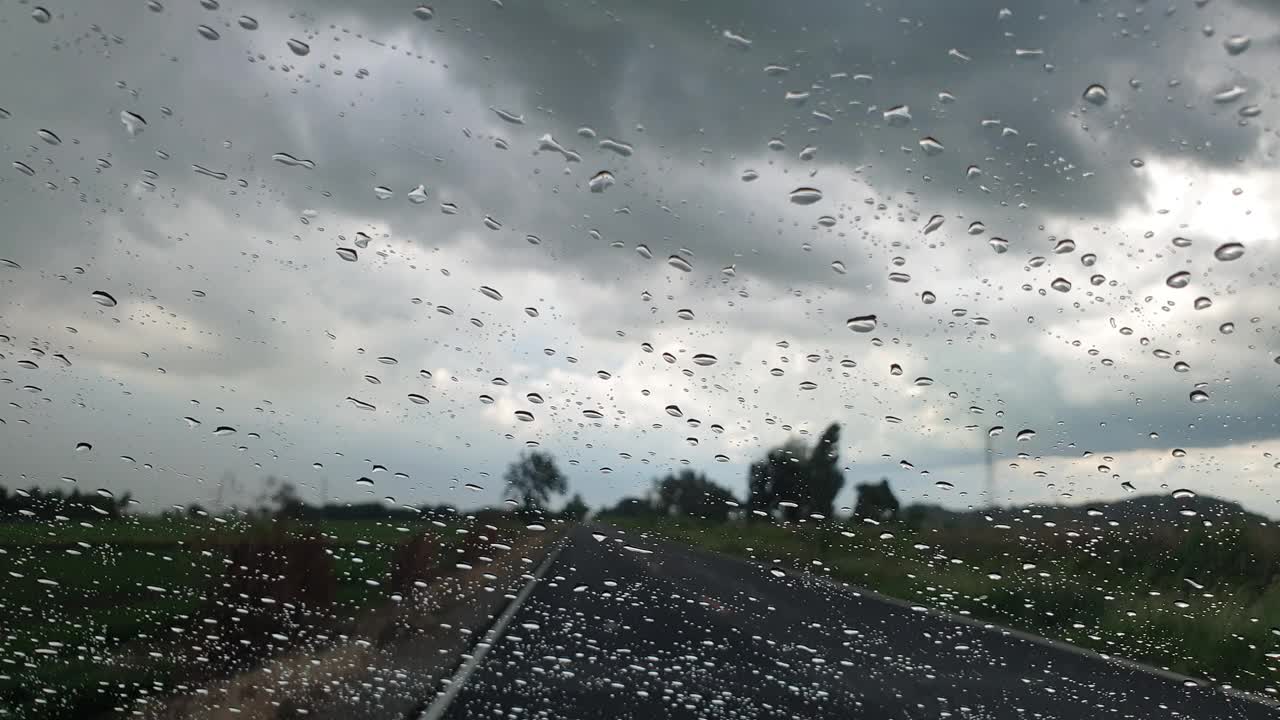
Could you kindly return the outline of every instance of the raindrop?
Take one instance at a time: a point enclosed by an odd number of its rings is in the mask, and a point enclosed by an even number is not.
[[[273,160],[286,166],[295,167],[302,167],[308,169],[315,169],[315,164],[312,160],[300,159],[288,153],[276,153],[271,156]]]
[[[52,131],[47,129],[40,129],[36,131],[37,136],[50,145],[60,145],[62,141],[58,135]]]
[[[413,15],[420,20],[426,21],[431,19],[434,15],[434,10],[429,6],[425,5],[421,5],[413,10]]]
[[[743,36],[736,34],[726,28],[722,33],[723,37],[731,47],[741,50],[749,50],[752,44],[752,41]]]
[[[740,177],[743,182],[751,182],[756,180],[759,178],[759,174],[754,170],[748,169],[743,171]]]
[[[930,305],[936,303],[936,296],[933,292],[929,291],[924,291],[921,295],[921,300],[923,304]]]
[[[807,391],[815,390],[818,386],[815,382],[809,381],[804,381],[799,384],[799,389]]]
[[[692,266],[687,259],[680,255],[670,255],[667,261],[668,265],[684,272],[692,272]]]
[[[1184,500],[1196,498],[1196,493],[1188,489],[1183,488],[1172,491],[1171,496],[1175,499]]]
[[[214,29],[206,25],[198,25],[197,30],[198,34],[206,39],[211,41],[218,40],[220,37],[219,33]]]
[[[666,413],[671,416],[676,417],[683,417],[683,413],[679,407],[675,405],[668,405],[665,409]]]
[[[610,151],[622,157],[630,157],[634,152],[634,147],[630,144],[609,138],[599,141],[598,146],[600,149]]]
[[[1223,40],[1223,44],[1224,48],[1228,54],[1232,56],[1239,55],[1247,50],[1251,44],[1251,39],[1249,36],[1236,34],[1238,35],[1232,35]]]
[[[1217,260],[1226,262],[1236,260],[1243,256],[1245,249],[1242,243],[1235,242],[1230,242],[1219,246],[1214,252],[1214,256]]]
[[[259,27],[259,23],[254,17],[243,15],[238,18],[237,22],[241,28],[250,31],[257,30]]]
[[[380,200],[386,200],[392,198],[395,192],[385,186],[375,186],[373,190],[375,197]]]
[[[51,19],[51,15],[50,11],[43,7],[35,7],[31,13],[31,17],[38,23],[44,24],[49,22]]]
[[[1246,88],[1238,85],[1233,85],[1214,94],[1212,97],[1213,102],[1220,104],[1229,104],[1243,97],[1247,92]]]
[[[1019,441],[1028,441],[1035,437],[1036,433],[1034,430],[1029,429],[1025,429],[1017,432],[1016,439]]]
[[[1003,238],[993,236],[987,242],[996,254],[1003,254],[1007,252],[1009,247],[1009,241]]]
[[[78,452],[87,452],[92,450],[92,444],[84,442],[76,443],[75,450]]]
[[[361,401],[353,397],[349,396],[345,399],[350,402],[353,406],[359,409],[371,411],[376,409],[374,405]]]
[[[1184,373],[1189,372],[1191,368],[1187,362],[1183,361],[1177,361],[1173,366],[1174,372]]]
[[[1189,400],[1193,403],[1202,403],[1209,400],[1209,396],[1207,392],[1198,389],[1192,391],[1189,395]]]
[[[1183,248],[1188,247],[1192,244],[1192,240],[1188,238],[1182,237],[1174,237],[1171,242],[1175,247]]]
[[[406,196],[410,203],[417,205],[424,204],[429,197],[424,185],[420,184],[406,194]]]
[[[1169,276],[1166,280],[1166,285],[1171,288],[1178,289],[1185,288],[1190,284],[1191,278],[1191,274],[1186,271],[1179,271]]]
[[[708,366],[713,365],[719,360],[716,356],[709,354],[695,354],[692,358],[692,362],[696,365],[703,366]]]
[[[1213,305],[1212,300],[1204,295],[1195,299],[1193,305],[1195,310],[1202,310],[1207,309]]]
[[[489,286],[482,286],[478,289],[480,293],[491,299],[500,301],[504,298],[499,291]]]
[[[919,386],[930,386],[934,384],[934,380],[932,378],[925,376],[920,376],[914,380],[914,385]]]
[[[602,170],[594,175],[588,182],[589,192],[597,193],[601,193],[614,184],[615,180],[614,176],[608,170]]]
[[[847,274],[847,269],[845,265],[842,261],[837,260],[832,262],[831,265],[832,270],[839,274]]]
[[[826,215],[818,217],[817,224],[822,227],[833,227],[837,222],[835,218],[829,215]]]
[[[147,125],[147,121],[140,115],[127,111],[121,111],[120,115],[120,119],[125,128],[127,133],[131,136],[135,136],[143,131]]]
[[[495,401],[493,397],[486,394],[481,394],[478,399],[481,403],[486,405],[495,403]]]
[[[501,229],[502,225],[498,220],[487,214],[483,219],[483,224],[489,229],[495,231]],[[526,240],[536,237],[534,236],[528,236]],[[530,241],[533,244],[539,244],[534,242]]]
[[[693,320],[695,316],[691,309],[679,309],[676,313],[676,315],[679,319],[686,320]]]
[[[919,140],[919,146],[927,156],[935,156],[942,153],[945,148],[941,143],[932,137],[927,136]]]
[[[877,317],[874,315],[867,315],[863,316],[856,316],[849,319],[846,324],[849,329],[855,332],[863,333],[870,332],[876,329],[877,325]]]
[[[790,193],[790,200],[793,204],[802,205],[810,205],[815,203],[822,199],[822,192],[817,189],[809,187],[801,187],[794,190]]]
[[[1056,244],[1052,251],[1056,254],[1065,254],[1073,252],[1076,248],[1076,243],[1068,238],[1060,240]]]
[[[1108,99],[1108,92],[1105,87],[1099,84],[1092,84],[1086,88],[1083,94],[1083,99],[1088,102],[1096,106],[1104,105]]]
[[[939,229],[944,224],[944,216],[936,214],[930,217],[923,229],[923,234],[927,235]]]
[[[1051,288],[1060,292],[1067,292],[1071,290],[1072,284],[1066,278],[1058,277],[1051,282]]]
[[[219,436],[224,436],[231,435],[236,433],[236,428],[229,426],[218,426],[213,432],[214,435]]]
[[[1091,267],[1095,265],[1097,260],[1097,256],[1092,253],[1088,253],[1081,256],[1080,260],[1082,265],[1086,267]]]
[[[535,318],[539,316],[539,312],[536,308],[532,307],[527,307],[523,309],[527,316]]]
[[[903,370],[901,366],[897,363],[891,363],[889,371],[892,376],[900,376],[903,374]]]
[[[894,106],[883,112],[883,118],[886,123],[892,127],[904,127],[910,124],[912,120],[909,106],[905,105]]]
[[[12,167],[27,176],[35,176],[35,170],[28,165],[20,161],[12,161]]]
[[[424,396],[420,394],[412,393],[407,396],[410,401],[414,403],[419,405],[428,403],[428,399]]]
[[[358,256],[356,250],[351,248],[340,247],[336,249],[336,254],[342,259],[349,262],[355,262]]]
[[[305,56],[309,54],[311,50],[310,46],[305,42],[292,38],[287,41],[288,48],[297,56]]]
[[[534,420],[534,416],[531,412],[523,410],[517,410],[514,414],[515,418],[523,422],[531,422]]]
[[[107,307],[113,307],[117,305],[116,299],[108,293],[104,291],[93,291],[91,294],[92,299],[102,306]]]
[[[1233,334],[1235,330],[1235,326],[1233,322],[1223,322],[1219,327],[1219,331],[1221,334],[1228,335]]]
[[[194,164],[191,166],[193,171],[199,174],[219,180],[226,180],[228,176],[223,172],[213,170],[198,164]]]
[[[373,480],[367,477],[361,477],[354,481],[355,486],[367,487],[371,487],[375,484]]]
[[[986,229],[984,224],[980,221],[974,221],[967,227],[967,234],[976,236],[984,233]]]

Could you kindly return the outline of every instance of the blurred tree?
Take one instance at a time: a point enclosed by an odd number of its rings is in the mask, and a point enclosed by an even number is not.
[[[658,513],[665,515],[694,516],[722,522],[728,519],[731,506],[729,502],[737,503],[729,490],[710,480],[705,474],[689,469],[683,469],[677,474],[670,473],[655,481],[655,495],[654,506]]]
[[[523,456],[510,465],[504,476],[507,491],[516,497],[525,511],[543,507],[553,494],[564,494],[567,490],[567,481],[565,476],[556,466],[552,457],[546,453],[535,451]]]
[[[879,483],[860,483],[856,486],[857,492],[857,499],[854,509],[854,518],[868,518],[881,522],[896,519],[901,506],[890,488],[888,479],[883,477]]]
[[[812,498],[809,477],[809,448],[799,439],[792,439],[782,446],[770,451],[764,460],[752,464],[749,471],[748,486],[748,507],[756,517],[762,513],[771,517],[777,510],[785,520],[796,521],[812,507]]]
[[[648,500],[643,498],[629,497],[623,497],[613,507],[602,510],[601,515],[631,518],[649,516],[656,514],[655,506]]]
[[[591,510],[579,493],[575,493],[565,505],[561,512],[565,518],[575,520],[582,520]]]
[[[832,423],[824,431],[818,440],[809,459],[809,475],[811,507],[807,508],[808,513],[817,513],[829,518],[833,515],[835,498],[844,487],[844,476],[839,464],[839,447],[840,427],[839,423]]]
[[[270,498],[277,506],[277,514],[286,517],[298,518],[302,516],[306,507],[297,492],[296,486],[285,480]],[[272,481],[269,485],[275,484]]]

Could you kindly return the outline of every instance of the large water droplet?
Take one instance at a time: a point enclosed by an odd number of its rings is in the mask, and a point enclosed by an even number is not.
[[[211,41],[218,40],[220,37],[219,33],[214,29],[206,25],[199,25],[197,28],[197,33],[204,38]]]
[[[502,300],[503,298],[502,294],[497,290],[488,286],[482,286],[478,289],[480,293],[494,300]]]
[[[883,118],[886,123],[893,127],[904,127],[910,124],[912,120],[909,106],[905,105],[900,105],[889,108],[883,112]]]
[[[284,165],[292,167],[302,167],[308,169],[315,169],[315,163],[310,160],[298,158],[288,153],[276,153],[271,156],[273,160]]]
[[[411,393],[406,397],[412,402],[416,404],[427,404],[428,400],[425,396],[415,393]]]
[[[919,145],[923,152],[928,156],[935,156],[944,152],[945,148],[939,141],[932,137],[927,136],[919,140]]]
[[[43,7],[35,7],[31,13],[31,17],[38,23],[44,24],[50,22],[52,16],[51,15],[50,11]]]
[[[296,56],[305,56],[309,54],[311,50],[310,46],[306,43],[300,40],[291,38],[287,42],[287,46]]]
[[[259,27],[259,23],[254,17],[243,15],[238,18],[237,22],[241,28],[250,31],[257,30]]]
[[[716,356],[709,354],[701,354],[695,354],[692,358],[693,364],[701,366],[708,366],[716,364],[719,360]]]
[[[426,21],[432,19],[434,15],[434,10],[429,6],[425,5],[421,5],[413,10],[413,15],[420,20]]]
[[[1243,244],[1236,242],[1231,242],[1220,245],[1214,252],[1214,256],[1217,260],[1226,262],[1236,260],[1243,256],[1245,249]]]
[[[1067,292],[1071,290],[1072,286],[1071,282],[1064,278],[1058,277],[1051,282],[1051,288],[1060,292]]]
[[[116,299],[108,293],[104,291],[93,291],[90,297],[100,305],[106,307],[113,307],[117,305]]]
[[[1213,304],[1211,299],[1208,297],[1202,296],[1195,299],[1193,305],[1196,310],[1202,310],[1210,308]]]
[[[128,111],[121,111],[120,116],[121,122],[130,136],[135,136],[142,132],[147,126],[147,121],[141,116],[135,113]]]
[[[518,410],[514,412],[514,417],[518,420],[524,422],[531,422],[535,419],[533,413],[523,410]]]
[[[349,396],[345,399],[355,407],[362,410],[371,411],[376,409],[374,405],[362,401],[353,397]]]
[[[1188,489],[1183,488],[1172,491],[1171,496],[1175,499],[1184,500],[1196,498],[1196,493]]]
[[[865,315],[863,316],[856,316],[847,320],[847,327],[854,332],[865,333],[875,330],[877,326],[877,315]]]
[[[944,224],[944,216],[936,214],[930,217],[923,229],[923,234],[927,235],[939,229]]]
[[[1024,429],[1017,432],[1016,439],[1019,441],[1028,441],[1034,438],[1036,434],[1035,430],[1028,429]]]
[[[680,255],[671,255],[668,259],[668,265],[684,272],[692,272],[692,266],[687,259]]]
[[[1195,389],[1189,395],[1189,400],[1193,403],[1202,403],[1209,400],[1209,395],[1205,390]]]
[[[358,255],[355,249],[343,247],[338,247],[335,251],[338,256],[342,259],[349,262],[354,262],[358,259]]]
[[[1191,274],[1186,271],[1180,271],[1170,275],[1166,280],[1166,285],[1171,288],[1180,289],[1187,287],[1191,281]]]
[[[790,193],[790,201],[795,204],[802,205],[811,205],[821,200],[823,196],[821,191],[815,188],[807,187],[801,187],[794,190]]]
[[[1251,38],[1246,35],[1237,34],[1227,37],[1223,42],[1223,46],[1227,53],[1232,56],[1241,54],[1247,50],[1251,44]]]
[[[613,185],[615,181],[614,175],[606,170],[602,170],[594,175],[588,182],[589,190],[594,193],[601,193]]]
[[[1003,254],[1007,252],[1009,248],[1009,243],[1007,239],[994,236],[988,240],[988,243],[995,253],[999,254]]]
[[[1083,94],[1083,99],[1088,102],[1096,106],[1104,105],[1108,99],[1108,92],[1104,86],[1099,84],[1092,84],[1086,88]]]

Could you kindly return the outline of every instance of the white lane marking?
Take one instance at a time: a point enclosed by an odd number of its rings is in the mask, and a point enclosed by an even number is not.
[[[419,720],[441,720],[451,703],[461,690],[463,686],[496,642],[500,640],[517,612],[535,588],[541,581],[564,547],[570,541],[567,537],[555,545],[534,572],[531,580],[524,586],[502,614],[474,647],[470,657],[458,669],[449,681],[446,687],[419,716]]]

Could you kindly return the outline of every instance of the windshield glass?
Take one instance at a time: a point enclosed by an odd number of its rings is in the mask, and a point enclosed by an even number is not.
[[[25,0],[0,7],[0,566],[0,718],[379,717],[1260,717],[1273,713],[1280,656],[1277,267],[1276,4],[1254,0],[1035,2],[594,2],[278,3],[220,0]]]

